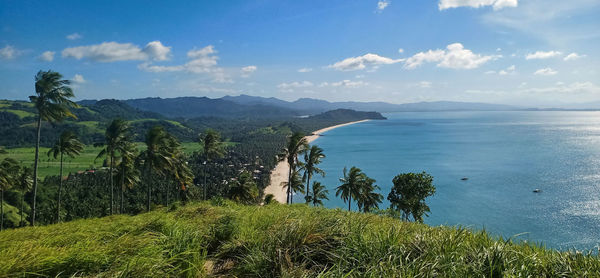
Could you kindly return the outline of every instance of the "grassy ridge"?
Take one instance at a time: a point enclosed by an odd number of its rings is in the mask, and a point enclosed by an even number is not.
[[[0,276],[40,275],[45,276],[89,276],[112,277],[116,276],[149,277],[175,276],[180,277],[232,276],[255,277],[434,277],[597,277],[600,272],[600,260],[594,255],[553,251],[539,247],[494,239],[484,232],[474,233],[464,229],[448,227],[431,227],[422,224],[404,223],[392,218],[296,205],[288,206],[274,204],[264,207],[242,206],[227,202],[216,205],[205,203],[189,205],[181,208],[161,209],[135,216],[114,216],[97,219],[80,220],[62,224],[5,231],[0,233]]]
[[[99,168],[103,166],[103,159],[96,159],[96,157],[102,148],[87,145],[81,154],[75,158],[65,157],[63,163],[65,177],[70,172],[82,171],[88,169]],[[40,150],[40,162],[38,170],[39,172],[38,176],[42,178],[49,175],[59,175],[60,160],[49,157],[47,155],[49,148],[41,147]],[[24,166],[32,166],[33,164],[35,152],[35,148],[31,147],[27,147],[23,148],[13,148],[5,149],[8,154],[0,154],[0,161],[5,157],[9,157],[18,161]],[[185,153],[191,153],[202,150],[202,145],[196,142],[188,142],[182,143],[182,147]],[[141,141],[138,145],[138,149],[142,150],[146,147]],[[228,146],[234,145],[234,143],[228,143]]]

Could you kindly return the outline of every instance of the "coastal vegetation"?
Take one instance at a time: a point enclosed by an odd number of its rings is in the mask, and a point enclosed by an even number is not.
[[[215,200],[179,206],[175,204],[135,216],[115,215],[102,218],[85,219],[46,226],[9,230],[0,233],[0,276],[83,277],[334,277],[596,277],[600,270],[600,261],[593,253],[561,252],[531,244],[493,237],[484,231],[473,231],[460,227],[434,227],[383,216],[312,207],[302,204],[287,205],[247,206],[224,200]]]

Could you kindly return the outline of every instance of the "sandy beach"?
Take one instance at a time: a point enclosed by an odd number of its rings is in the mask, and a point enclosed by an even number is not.
[[[287,198],[286,193],[286,189],[281,184],[287,182],[288,178],[288,174],[289,168],[287,162],[283,161],[278,163],[271,173],[270,180],[270,185],[264,189],[265,195],[270,194],[274,195],[276,200],[280,203],[285,204]],[[328,127],[313,132],[311,135],[305,136],[309,144],[315,140],[324,133],[330,130],[340,127],[358,123],[368,121],[370,120],[361,120],[359,121],[355,121]]]

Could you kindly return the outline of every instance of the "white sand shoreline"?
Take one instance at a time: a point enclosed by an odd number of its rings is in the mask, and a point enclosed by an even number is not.
[[[264,195],[272,194],[279,203],[285,204],[287,200],[286,190],[281,184],[288,181],[288,174],[289,168],[287,162],[283,161],[278,163],[271,173],[270,178],[270,184],[264,190]],[[370,120],[361,120],[359,121],[355,121],[328,127],[315,131],[311,135],[305,136],[308,142],[311,143],[324,133],[333,129],[340,127],[358,123],[368,121]]]

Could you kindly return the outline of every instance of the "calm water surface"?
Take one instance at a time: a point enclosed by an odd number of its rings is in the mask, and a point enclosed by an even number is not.
[[[341,199],[334,197],[344,166],[357,166],[378,182],[385,199],[390,189],[392,179],[397,173],[426,171],[434,176],[437,194],[427,200],[432,212],[425,222],[432,225],[460,225],[477,229],[483,228],[495,234],[509,237],[519,234],[518,238],[543,243],[550,247],[561,249],[574,248],[588,250],[600,244],[600,112],[418,112],[387,114],[388,120],[367,122],[335,129],[326,133],[314,142],[324,149],[327,157],[320,166],[328,175],[319,179],[328,187],[331,200],[325,202],[327,207],[347,208]],[[541,193],[532,193],[535,188],[542,189]],[[381,207],[385,208],[389,204],[386,200]],[[468,177],[468,181],[462,181],[461,177]]]

